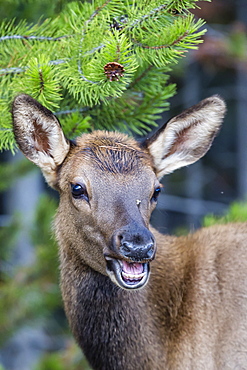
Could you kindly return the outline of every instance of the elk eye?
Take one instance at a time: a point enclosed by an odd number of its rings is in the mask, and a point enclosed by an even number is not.
[[[151,200],[156,202],[161,191],[161,187],[159,185],[154,191],[153,195]]]
[[[88,201],[89,201],[88,196],[88,194],[85,186],[81,184],[71,184],[71,191],[73,198],[78,199],[84,199]]]

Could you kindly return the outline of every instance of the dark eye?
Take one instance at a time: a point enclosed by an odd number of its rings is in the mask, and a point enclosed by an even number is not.
[[[156,202],[161,191],[161,187],[159,185],[154,191],[153,195],[151,200]]]
[[[89,201],[88,196],[88,194],[85,186],[81,184],[71,184],[71,191],[73,198],[78,199],[86,199],[84,200]]]

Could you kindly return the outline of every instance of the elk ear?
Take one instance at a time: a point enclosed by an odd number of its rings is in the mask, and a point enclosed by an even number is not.
[[[147,139],[144,145],[148,150],[153,159],[154,165],[156,169],[156,174],[159,179],[164,175],[170,173],[175,170],[193,163],[203,156],[207,152],[211,145],[213,140],[220,128],[226,109],[224,101],[219,96],[212,96],[191,107],[169,121],[154,134],[151,138]]]
[[[38,102],[28,95],[23,94],[16,97],[12,106],[13,128],[16,141],[20,149],[28,159],[40,167],[46,180],[50,186],[54,187],[56,183],[56,169],[64,160],[70,148],[69,142],[65,137],[63,133],[59,122],[52,112],[47,109]]]

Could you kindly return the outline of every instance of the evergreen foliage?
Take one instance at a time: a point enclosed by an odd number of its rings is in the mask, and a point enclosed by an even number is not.
[[[15,144],[11,126],[10,105],[14,96],[19,93],[27,93],[58,114],[62,125],[71,139],[79,133],[96,129],[119,130],[140,135],[149,131],[164,110],[168,109],[169,105],[167,101],[175,92],[175,84],[168,84],[168,76],[171,66],[184,56],[186,51],[197,47],[205,31],[202,20],[196,20],[189,10],[197,6],[197,0],[155,0],[151,1],[123,0],[97,0],[89,2],[69,2],[56,17],[47,18],[31,25],[22,19],[18,23],[14,20],[1,22],[0,29],[1,63],[0,68],[0,89],[1,93],[0,106],[0,150],[9,149],[14,152]],[[58,8],[58,0],[54,6]]]

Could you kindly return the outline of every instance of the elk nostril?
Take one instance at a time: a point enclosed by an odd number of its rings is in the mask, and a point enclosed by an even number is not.
[[[127,242],[123,242],[122,245],[122,249],[126,252],[131,252],[132,246],[133,245],[131,245]]]
[[[146,251],[147,258],[151,258],[153,256],[154,250],[154,243],[150,243],[148,246],[147,244]]]

